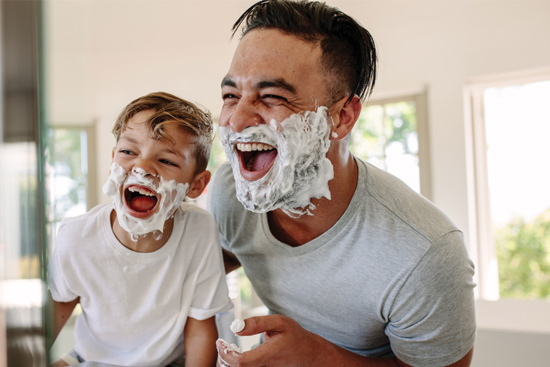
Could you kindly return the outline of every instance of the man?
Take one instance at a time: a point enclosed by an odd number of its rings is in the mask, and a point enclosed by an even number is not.
[[[347,15],[322,3],[282,0],[259,1],[245,12],[234,26],[234,33],[244,24],[243,35],[222,85],[223,108],[220,117],[220,136],[230,163],[218,169],[209,193],[209,207],[218,224],[226,259],[226,272],[242,266],[271,315],[247,319],[240,335],[264,334],[264,342],[254,350],[240,354],[218,342],[218,366],[469,366],[475,336],[473,266],[467,255],[462,234],[443,213],[396,178],[352,156],[348,150],[349,134],[361,112],[361,99],[367,96],[373,87],[376,73],[376,54],[371,35]]]

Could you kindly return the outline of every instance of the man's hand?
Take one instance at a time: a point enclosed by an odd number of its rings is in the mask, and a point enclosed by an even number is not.
[[[302,366],[317,365],[318,357],[322,355],[323,344],[327,342],[320,337],[304,329],[295,321],[285,316],[279,315],[271,315],[267,316],[255,317],[245,320],[245,328],[236,334],[243,336],[265,333],[263,343],[255,349],[241,354],[228,350],[221,341],[216,342],[219,355],[218,362],[218,367],[277,366]]]
[[[221,340],[217,340],[218,360],[217,367],[279,367],[284,366],[288,367],[297,366],[305,367],[309,366],[322,367],[344,366],[349,367],[411,367],[394,357],[376,358],[363,357],[335,345],[323,338],[302,328],[297,322],[285,316],[279,315],[271,315],[250,318],[245,320],[245,328],[236,335],[246,336],[264,333],[264,343],[252,350],[241,354],[237,351],[233,350]],[[468,367],[471,363],[473,348],[462,359],[447,367]]]

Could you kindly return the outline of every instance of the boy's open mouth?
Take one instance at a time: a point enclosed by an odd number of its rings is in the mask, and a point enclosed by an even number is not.
[[[136,217],[147,217],[156,207],[159,200],[156,193],[150,189],[144,186],[138,185],[130,185],[124,189],[124,196],[125,204],[131,214]]]
[[[276,148],[270,145],[259,143],[236,143],[236,151],[239,157],[241,175],[246,179],[252,181],[256,180],[264,176],[270,169],[277,157],[278,153]]]

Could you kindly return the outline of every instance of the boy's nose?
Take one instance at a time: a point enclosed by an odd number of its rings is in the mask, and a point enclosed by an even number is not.
[[[155,167],[153,163],[148,161],[149,160],[141,160],[135,164],[134,165],[132,169],[132,172],[143,175],[144,176],[156,176],[157,172]]]

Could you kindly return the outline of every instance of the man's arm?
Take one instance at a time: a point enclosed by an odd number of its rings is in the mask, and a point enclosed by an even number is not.
[[[467,354],[458,361],[450,365],[446,366],[447,367],[469,367],[471,363],[473,355],[473,348],[467,352]],[[403,362],[396,358],[399,367],[413,367]]]
[[[186,354],[185,359],[185,367],[210,367],[215,366],[217,355],[215,345],[218,335],[214,316],[205,320],[198,320],[188,316],[184,332],[184,341]]]
[[[228,274],[234,270],[238,269],[241,265],[239,261],[236,256],[232,253],[222,248],[223,252],[223,257],[225,269],[226,274]]]
[[[244,367],[261,365],[267,367],[284,366],[305,366],[332,367],[336,366],[357,367],[411,367],[394,357],[378,358],[371,358],[358,355],[336,345],[319,336],[304,329],[295,321],[282,315],[271,315],[269,316],[255,317],[247,319],[245,328],[237,335],[252,335],[265,332],[264,343],[251,351],[240,354],[225,350],[222,344],[218,343],[218,353],[225,364],[220,363],[219,367],[236,366]],[[468,367],[471,361],[472,349],[461,360],[448,367]]]

